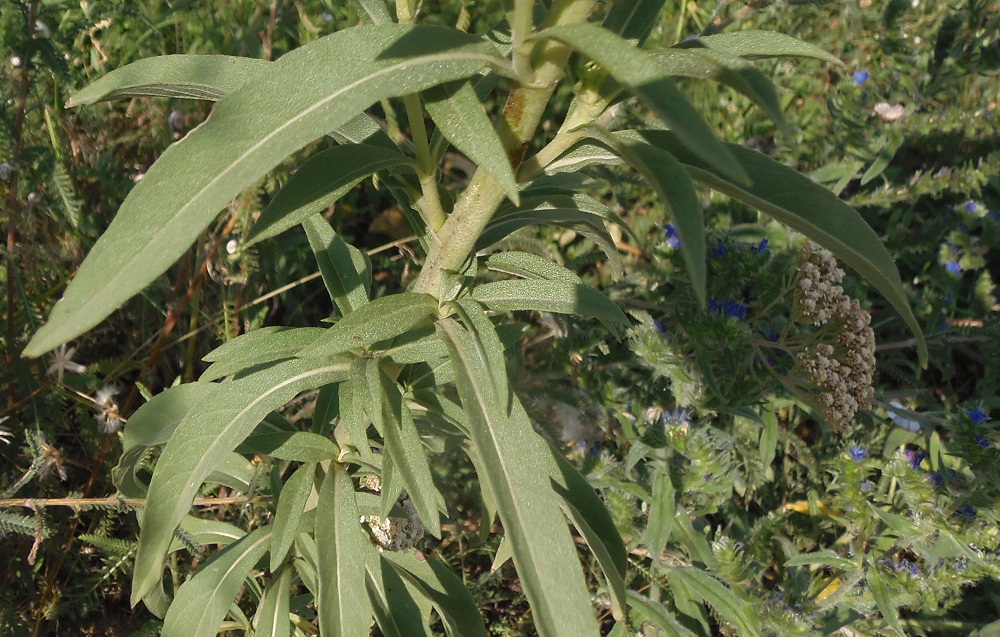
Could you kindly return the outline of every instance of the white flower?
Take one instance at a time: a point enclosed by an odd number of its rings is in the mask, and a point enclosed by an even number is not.
[[[79,374],[87,371],[87,367],[83,365],[73,362],[72,358],[75,353],[75,348],[71,348],[67,349],[67,345],[63,344],[53,352],[53,362],[47,370],[46,374],[50,376],[55,375],[59,383],[62,383],[64,372]]]

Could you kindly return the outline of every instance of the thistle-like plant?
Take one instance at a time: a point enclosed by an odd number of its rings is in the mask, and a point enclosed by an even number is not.
[[[217,56],[168,56],[144,60],[112,72],[71,98],[72,106],[139,94],[216,100],[209,120],[164,152],[131,193],[24,354],[35,357],[80,335],[141,290],[179,258],[225,205],[295,152],[328,135],[337,144],[307,158],[263,212],[248,238],[250,244],[302,225],[338,314],[330,328],[260,328],[223,345],[205,358],[212,363],[198,381],[165,390],[139,409],[127,423],[115,483],[126,497],[145,497],[131,599],[165,618],[164,635],[214,635],[228,614],[256,634],[290,634],[289,598],[303,588],[312,608],[322,634],[368,635],[373,617],[385,635],[418,632],[429,625],[432,607],[449,635],[486,634],[472,597],[446,565],[402,551],[422,530],[440,537],[444,500],[429,468],[435,450],[462,448],[477,469],[487,523],[499,516],[505,536],[500,550],[513,558],[540,635],[597,635],[593,606],[567,520],[590,546],[605,578],[613,617],[622,620],[636,597],[625,594],[625,546],[598,495],[560,452],[535,433],[507,374],[504,349],[512,346],[506,312],[536,310],[594,317],[618,336],[630,325],[627,315],[575,273],[534,254],[490,248],[525,226],[551,224],[572,228],[605,249],[613,270],[622,270],[608,225],[624,221],[565,175],[596,163],[625,163],[641,174],[669,208],[696,298],[705,304],[706,248],[696,182],[761,210],[824,246],[878,289],[919,337],[892,259],[858,214],[802,175],[753,151],[719,141],[674,85],[675,75],[717,80],[745,93],[786,129],[773,88],[751,60],[797,55],[837,62],[819,49],[781,34],[747,31],[701,37],[658,52],[641,48],[663,0],[617,2],[602,16],[595,0],[514,1],[505,21],[483,35],[420,23],[418,0],[356,0],[364,24],[312,42],[272,62]],[[419,241],[422,266],[407,291],[372,299],[372,267],[365,253],[346,243],[320,213],[359,182],[374,175],[398,202]],[[188,514],[204,483],[246,486],[248,458],[273,458],[279,494],[271,523],[248,531]],[[172,551],[209,544],[226,545],[169,596],[163,577]],[[612,131],[598,123],[608,108],[633,95],[660,120],[656,129]],[[573,77],[575,97],[547,144],[536,141],[558,85]],[[463,189],[443,193],[442,158],[453,147],[478,167]],[[312,423],[292,425],[277,410],[304,392],[318,392]],[[365,110],[380,104],[405,115],[409,134],[387,134]],[[259,607],[251,621],[232,605],[244,583]],[[496,90],[506,94],[504,107],[493,120],[483,106]],[[639,616],[675,626],[642,603]],[[151,447],[162,449],[146,484]]]

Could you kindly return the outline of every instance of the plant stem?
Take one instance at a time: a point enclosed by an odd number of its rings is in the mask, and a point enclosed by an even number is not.
[[[424,222],[432,232],[437,232],[444,224],[447,218],[442,205],[437,187],[437,167],[434,162],[429,145],[420,99],[417,94],[409,94],[404,97],[404,103],[410,127],[413,144],[420,166],[418,173],[419,182],[421,186],[422,196],[417,203],[417,207]]]
[[[438,233],[438,243],[431,248],[424,265],[414,285],[414,291],[440,296],[443,277],[446,272],[459,270],[472,251],[478,238],[505,197],[504,188],[484,170],[477,170],[456,204],[454,210]],[[519,84],[512,89],[506,101],[498,131],[512,165],[515,169],[519,166],[540,122],[572,51],[569,47],[551,40],[544,40],[536,44],[532,57],[535,70],[532,84]],[[585,22],[597,0],[556,0],[552,5],[544,27]]]

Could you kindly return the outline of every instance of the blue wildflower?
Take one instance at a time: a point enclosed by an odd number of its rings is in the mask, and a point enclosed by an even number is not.
[[[721,303],[710,297],[708,304],[708,311],[712,314],[719,314],[739,320],[745,319],[747,315],[747,310],[745,306],[742,302],[735,301],[731,299],[724,299]]]
[[[905,454],[909,462],[912,469],[919,470],[923,461],[928,457],[926,453],[911,450],[907,450]]]
[[[935,486],[939,488],[944,486],[945,480],[944,476],[939,472],[934,472],[928,476],[928,480]]]
[[[969,417],[974,424],[978,425],[990,419],[988,413],[980,407],[975,407],[967,410]]]
[[[868,451],[855,445],[850,448],[849,453],[851,457],[854,462],[859,463],[868,455]]]
[[[982,448],[990,448],[990,443],[986,436],[982,434],[978,434],[974,438],[975,443]]]
[[[764,238],[758,245],[755,250],[758,255],[765,253],[767,250],[769,242],[767,238]]]
[[[857,86],[861,86],[869,79],[870,75],[867,71],[862,70],[858,70],[853,73],[853,79],[856,85]]]
[[[710,249],[711,252],[714,257],[720,259],[726,256],[727,252],[727,249],[724,242],[721,238],[718,238],[715,246]]]
[[[964,206],[965,211],[968,213],[975,213],[978,208],[978,203],[973,200],[969,200]]]
[[[909,574],[913,577],[919,577],[921,573],[919,566],[915,563],[910,566],[908,570]]]
[[[689,425],[689,421],[691,417],[691,411],[680,408],[677,408],[671,411],[664,411],[661,415],[661,422],[666,426],[684,426]]]
[[[873,484],[871,480],[865,480],[860,484],[859,489],[862,493],[868,493],[872,492],[875,488],[874,482]]]
[[[956,510],[956,515],[961,516],[959,517],[974,518],[976,515],[976,509],[970,504],[966,504],[966,505],[957,511]]]
[[[666,235],[666,242],[669,247],[675,249],[679,249],[681,246],[681,241],[675,227],[671,224],[667,224],[665,227]]]
[[[666,324],[662,321],[658,319],[653,321],[653,325],[656,330],[662,334],[666,334],[668,331]]]
[[[958,261],[953,261],[946,263],[945,269],[952,275],[957,277],[961,274],[962,268]]]

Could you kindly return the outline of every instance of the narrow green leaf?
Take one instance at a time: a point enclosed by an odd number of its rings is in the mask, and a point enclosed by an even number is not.
[[[369,561],[366,571],[365,587],[378,625],[384,637],[425,637],[422,615],[406,584],[400,576],[381,555],[376,555]]]
[[[608,583],[614,618],[622,620],[626,603],[624,579],[627,567],[627,554],[625,545],[611,516],[592,486],[557,448],[549,446],[552,461],[549,468],[554,490],[564,501],[564,508],[573,524],[580,532],[595,555]]]
[[[391,24],[393,20],[384,0],[351,0],[351,4],[355,6],[362,20],[375,24]]]
[[[357,309],[368,302],[371,286],[371,266],[366,254],[344,241],[321,215],[314,215],[302,222],[325,284],[331,298],[344,316]]]
[[[302,465],[289,477],[281,491],[274,516],[272,542],[270,549],[270,570],[275,573],[283,562],[300,530],[300,523],[309,496],[312,492],[315,478],[316,464],[310,462]]]
[[[188,541],[200,546],[212,545],[225,546],[231,544],[247,535],[245,531],[229,523],[217,520],[207,519],[186,515],[178,525],[178,535],[182,534]],[[171,544],[169,553],[186,548],[187,544],[176,538]]]
[[[866,579],[870,590],[880,612],[894,634],[900,637],[906,637],[906,633],[902,628],[899,621],[898,612],[896,605],[893,601],[892,596],[886,583],[879,572],[877,565],[871,565],[868,570]]]
[[[23,354],[36,357],[88,330],[157,277],[179,257],[225,205],[295,151],[341,125],[378,100],[424,90],[435,85],[468,77],[492,67],[506,71],[507,62],[495,55],[492,45],[479,37],[436,26],[386,25],[350,28],[312,42],[281,57],[251,81],[221,98],[207,121],[164,152],[128,196],[111,225],[92,250],[46,323],[35,335]]]
[[[741,57],[751,60],[781,57],[804,57],[817,59],[839,65],[843,64],[839,59],[821,48],[798,39],[778,32],[755,30],[744,30],[695,38],[678,43],[675,48],[689,49],[706,48],[713,51]]]
[[[123,436],[123,452],[137,447],[150,447],[165,444],[169,439],[175,428],[194,406],[218,390],[218,385],[207,383],[187,383],[170,388],[158,394],[142,406],[128,419]]]
[[[759,440],[759,449],[761,461],[765,474],[765,478],[769,481],[775,477],[771,465],[776,455],[778,434],[778,423],[774,411],[766,411],[763,415],[764,427],[762,428]]]
[[[537,35],[541,38],[550,38],[563,42],[602,67],[616,80],[631,91],[677,133],[686,147],[735,182],[744,183],[749,180],[746,174],[727,149],[717,138],[663,69],[645,53],[614,33],[593,24],[585,23],[548,28]]]
[[[661,630],[669,637],[697,637],[694,633],[677,621],[663,605],[637,593],[630,590],[627,594],[630,607],[641,621],[649,622]]]
[[[266,69],[269,63],[263,60],[221,55],[168,55],[136,61],[113,71],[71,96],[65,106],[69,108],[109,100],[137,96],[144,96],[217,100],[258,76]]]
[[[897,130],[893,130],[884,144],[879,150],[875,158],[872,163],[862,176],[860,184],[864,186],[884,172],[905,140],[903,133]]]
[[[391,491],[388,484],[393,481],[386,477],[385,473],[393,473],[401,486],[405,488],[420,518],[430,533],[436,537],[441,536],[438,508],[438,501],[441,497],[433,481],[427,456],[423,444],[414,424],[412,415],[403,400],[398,385],[380,369],[378,359],[368,362],[366,375],[369,392],[380,403],[372,407],[370,414],[373,420],[379,419],[382,423],[381,429],[385,440],[385,453],[383,457],[383,516],[401,494]]]
[[[756,636],[761,634],[761,627],[755,611],[748,603],[738,598],[735,593],[709,574],[696,567],[668,568],[668,576],[672,578],[680,578],[688,589],[695,595],[711,606],[726,621],[736,628],[741,636]]]
[[[361,526],[351,478],[339,464],[332,462],[320,490],[316,513],[317,519],[323,521],[316,526],[319,628],[321,634],[349,637],[364,637],[369,635],[372,611],[365,589],[365,564],[375,550]]]
[[[647,526],[644,535],[644,540],[650,553],[653,557],[654,562],[658,562],[668,542],[673,530],[676,512],[674,488],[669,474],[662,470],[657,472],[653,479],[652,489]]]
[[[258,430],[253,433],[236,448],[238,453],[250,455],[259,454],[286,461],[305,462],[316,462],[336,459],[340,451],[335,443],[325,437],[309,432],[262,431]]]
[[[517,276],[522,278],[550,280],[576,284],[581,283],[581,279],[574,273],[566,268],[538,255],[517,251],[507,251],[492,254],[485,260],[484,264],[489,270]]]
[[[532,310],[596,317],[611,333],[620,338],[630,325],[626,316],[615,304],[602,294],[585,285],[559,281],[533,280],[505,280],[480,285],[473,289],[471,297],[495,311]]]
[[[651,53],[651,58],[663,67],[672,76],[680,76],[711,80],[730,87],[746,96],[764,110],[786,135],[791,135],[792,131],[785,120],[773,85],[768,77],[743,58],[716,51],[695,48],[683,49],[672,48]]]
[[[429,558],[419,562],[412,553],[384,552],[380,555],[403,577],[423,592],[435,607],[449,634],[455,637],[483,637],[487,635],[477,604],[466,586],[447,566],[437,559]]]
[[[616,33],[627,40],[635,41],[641,46],[657,22],[665,0],[634,0],[630,2],[617,2],[613,4],[603,23],[604,28]]]
[[[302,328],[264,327],[247,333],[225,343],[205,356],[204,360],[212,363],[199,379],[203,383],[225,377],[259,365],[267,364],[294,357],[302,348],[315,341],[327,331],[322,328],[310,327]]]
[[[299,166],[279,192],[263,211],[260,218],[253,226],[244,245],[249,246],[277,235],[305,221],[314,215],[323,211],[353,189],[359,183],[376,172],[401,166],[415,166],[415,160],[396,149],[387,149],[380,146],[361,144],[350,144],[331,147],[312,155]]]
[[[832,550],[820,550],[814,552],[801,554],[786,561],[784,565],[788,567],[817,564],[837,568],[846,571],[851,571],[859,566],[856,560],[844,558]]]
[[[391,339],[423,324],[429,324],[429,319],[438,312],[438,302],[434,297],[427,294],[406,292],[379,298],[364,305],[341,319],[331,327],[318,339],[300,352],[299,356],[319,356],[330,355],[352,350],[364,349],[378,342]]]
[[[581,637],[599,634],[575,548],[546,475],[532,468],[543,466],[549,453],[544,442],[534,432],[518,400],[514,397],[509,414],[502,408],[506,400],[496,394],[495,375],[507,375],[504,368],[492,369],[482,352],[502,353],[502,345],[492,330],[485,333],[471,332],[452,319],[442,319],[439,324],[446,335],[463,407],[469,418],[472,440],[481,459],[480,478],[496,498],[505,533],[510,539],[516,567],[532,609],[536,628],[542,637],[568,636]]]
[[[880,239],[856,211],[827,190],[795,171],[759,153],[737,145],[730,145],[730,150],[752,179],[753,185],[748,187],[732,183],[700,159],[687,151],[672,133],[664,131],[639,131],[640,136],[650,143],[671,153],[681,162],[696,181],[761,211],[819,243],[870,282],[897,311],[917,338],[920,362],[925,365],[927,358],[926,343],[919,325],[909,306],[895,263]]]
[[[290,565],[284,565],[276,574],[266,587],[254,624],[255,628],[254,637],[291,637],[291,624],[289,616],[289,601],[294,570]]]
[[[270,412],[286,403],[301,392],[333,382],[345,380],[350,369],[350,362],[337,362],[297,359],[283,362],[228,383],[225,392],[218,396],[212,395],[197,404],[181,422],[165,447],[157,464],[150,486],[135,564],[132,597],[133,605],[161,580],[165,553],[174,529],[187,512],[201,484],[238,444]]]
[[[489,173],[504,189],[508,197],[516,203],[520,200],[516,179],[505,149],[473,86],[467,80],[430,89],[424,93],[424,106],[437,127],[448,141],[481,169]]]
[[[221,624],[250,571],[266,552],[270,542],[271,529],[263,526],[223,549],[199,567],[195,575],[181,586],[166,615],[162,632],[163,637],[215,637]]]
[[[360,458],[366,462],[370,463],[374,462],[374,457],[367,434],[368,424],[364,411],[364,402],[359,392],[359,384],[363,379],[346,382],[340,385],[340,423],[338,427],[343,426],[350,438],[350,442],[355,448]]]
[[[381,356],[389,359],[398,364],[409,364],[421,362],[436,362],[447,357],[447,347],[432,326],[409,331],[392,340],[392,344],[382,351]]]

